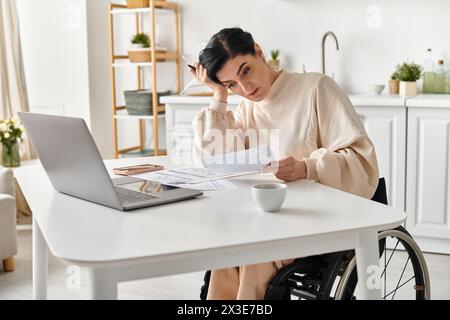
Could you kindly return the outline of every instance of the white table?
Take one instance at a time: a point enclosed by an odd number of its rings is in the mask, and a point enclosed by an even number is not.
[[[360,290],[363,299],[381,299],[381,290],[377,287],[373,288],[365,285],[370,282],[374,266],[379,266],[377,232],[399,226],[406,218],[405,212],[309,181],[300,181],[289,184],[288,195],[282,211],[278,213],[261,213],[253,203],[250,186],[256,183],[276,180],[273,176],[251,176],[232,179],[238,189],[224,192],[208,192],[201,198],[126,213],[91,203],[55,192],[41,166],[19,169],[16,174],[19,182],[33,212],[33,286],[35,299],[45,299],[47,295],[47,247],[54,256],[68,264],[88,268],[90,277],[92,299],[117,299],[117,283],[155,277],[278,260],[352,249],[356,249]],[[107,168],[148,162],[168,165],[169,161],[165,158],[115,160],[106,162]]]

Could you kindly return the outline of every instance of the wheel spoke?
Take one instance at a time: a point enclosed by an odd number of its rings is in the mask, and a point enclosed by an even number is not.
[[[384,263],[385,267],[384,272],[385,270],[384,275],[384,296],[386,296],[386,278],[387,274],[386,261],[387,251],[386,253],[387,244],[387,240],[386,238],[384,249]]]
[[[346,290],[349,292],[350,296],[353,296],[354,292],[352,292],[348,285],[348,280],[345,286]]]
[[[395,292],[402,287],[416,277],[414,276],[416,275],[413,276],[401,285],[389,293],[389,294],[382,298],[383,299],[387,298],[389,296]]]
[[[387,263],[386,265],[385,263],[385,270],[384,268],[382,275],[380,276],[383,276],[385,272],[386,271],[389,264],[392,258],[393,254],[394,254],[397,247],[400,242],[400,240],[397,240],[397,242],[391,254]]]
[[[393,300],[397,291],[398,287],[399,288],[398,286],[401,281],[402,278],[407,266],[410,259],[409,255],[406,263],[404,267],[401,275],[396,287],[394,295],[393,295],[391,300]]]

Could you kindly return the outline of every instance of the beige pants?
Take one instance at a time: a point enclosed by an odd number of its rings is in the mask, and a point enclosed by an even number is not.
[[[212,270],[207,299],[210,300],[263,300],[266,292],[267,286],[270,281],[275,275],[279,269],[288,264],[292,263],[292,259],[287,260],[251,265],[247,265],[239,267],[215,270]]]

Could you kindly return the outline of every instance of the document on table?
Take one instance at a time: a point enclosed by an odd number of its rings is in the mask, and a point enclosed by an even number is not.
[[[219,176],[214,172],[206,168],[198,167],[185,167],[187,168],[170,169],[135,175],[132,176],[141,179],[155,181],[167,185],[198,190],[205,191],[212,191],[231,190],[236,188],[233,183]]]
[[[274,160],[271,152],[269,146],[261,146],[255,148],[236,152],[216,155],[205,160],[206,167],[189,167],[164,170],[136,175],[132,176],[141,179],[154,181],[168,185],[199,190],[206,191],[234,189],[234,185],[226,179],[242,176],[261,173],[266,166]]]
[[[209,157],[205,161],[207,168],[215,172],[224,174],[255,173],[260,173],[269,164],[274,160],[272,152],[267,144],[253,148],[230,153],[221,154]]]

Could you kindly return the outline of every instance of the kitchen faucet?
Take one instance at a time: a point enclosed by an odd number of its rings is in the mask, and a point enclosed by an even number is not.
[[[336,45],[336,50],[339,51],[339,44],[336,36],[333,32],[329,31],[324,34],[322,41],[322,72],[324,75],[326,70],[325,67],[325,44],[328,37],[329,36],[333,37],[335,41]]]

